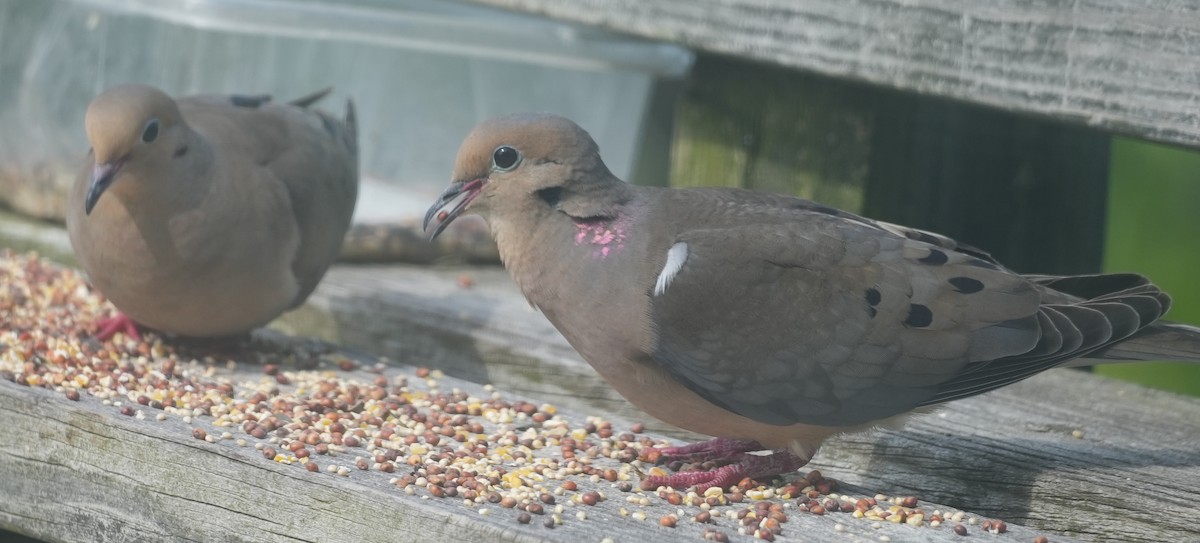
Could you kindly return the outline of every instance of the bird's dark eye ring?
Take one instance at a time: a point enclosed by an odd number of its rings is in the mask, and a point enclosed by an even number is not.
[[[504,145],[495,149],[493,156],[493,168],[499,171],[509,171],[515,168],[521,161],[521,153],[514,148],[509,146]]]
[[[148,143],[155,141],[159,134],[159,128],[160,124],[158,119],[155,118],[150,120],[146,125],[141,136],[141,142]]]

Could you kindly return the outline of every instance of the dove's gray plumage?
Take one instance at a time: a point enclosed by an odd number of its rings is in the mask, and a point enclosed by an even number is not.
[[[351,104],[344,121],[306,107],[329,92],[321,91],[288,104],[275,104],[266,96],[197,96],[175,100],[147,85],[123,85],[104,92],[90,104],[84,121],[92,152],[70,195],[67,222],[74,251],[95,286],[131,319],[155,329],[188,336],[214,336],[243,332],[263,324],[305,301],[337,255],[353,211],[358,187],[356,128]]]
[[[806,461],[824,438],[840,432],[888,423],[916,410],[995,389],[1083,356],[1137,355],[1145,359],[1167,352],[1184,359],[1200,361],[1200,334],[1194,328],[1155,322],[1169,308],[1170,298],[1139,274],[1074,277],[1021,276],[1004,268],[986,253],[936,234],[875,221],[798,198],[737,189],[668,189],[627,185],[607,171],[590,136],[570,121],[546,114],[502,117],[481,124],[465,139],[458,156],[452,185],[426,217],[437,232],[461,213],[477,213],[488,221],[505,264],[530,302],[537,306],[591,365],[631,402],[668,423],[708,435],[752,441],[766,448],[793,451]],[[1154,346],[1164,333],[1176,339],[1166,350]]]

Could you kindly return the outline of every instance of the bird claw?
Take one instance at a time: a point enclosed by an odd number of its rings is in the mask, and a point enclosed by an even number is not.
[[[140,340],[141,338],[137,323],[132,320],[129,316],[123,313],[118,313],[117,316],[101,319],[98,323],[98,330],[95,334],[96,339],[102,341],[106,341],[110,339],[119,332],[134,340]]]
[[[663,486],[680,489],[684,489],[695,486],[697,493],[702,493],[709,488],[714,487],[727,488],[736,484],[745,477],[745,467],[740,463],[735,463],[708,470],[685,471],[663,476],[649,476],[642,480],[641,486],[642,490],[653,490]]]
[[[769,477],[797,470],[807,464],[809,459],[784,451],[764,455],[739,453],[735,456],[736,462],[708,470],[685,471],[663,476],[649,476],[642,481],[641,488],[651,490],[664,486],[682,489],[695,486],[697,494],[713,487],[728,488],[747,478],[753,479]]]
[[[736,459],[743,453],[754,451],[763,450],[763,446],[756,441],[750,440],[722,438],[717,438],[707,441],[694,443],[682,446],[653,448],[663,460],[676,459],[687,460],[691,462],[718,461],[728,461]]]

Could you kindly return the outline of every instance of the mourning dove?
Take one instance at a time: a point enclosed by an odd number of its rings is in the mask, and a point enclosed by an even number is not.
[[[307,107],[330,91],[324,90],[288,104],[273,104],[267,96],[195,96],[175,100],[153,86],[124,84],[105,91],[89,104],[84,123],[92,151],[70,194],[66,221],[75,254],[95,287],[124,314],[101,325],[101,338],[121,330],[136,334],[131,321],[168,333],[196,337],[221,336],[244,332],[264,324],[306,300],[337,255],[355,205],[358,186],[356,128],[352,102],[343,121]]]
[[[926,412],[941,403],[997,389],[1053,367],[1070,366],[1077,357],[1200,360],[1200,329],[1156,321],[1168,309],[1169,297],[1139,274],[1118,274],[1069,277],[1021,276],[1004,268],[986,253],[940,235],[876,221],[794,197],[737,189],[671,189],[628,185],[608,172],[590,135],[569,120],[551,115],[516,115],[485,121],[467,136],[458,153],[451,185],[427,213],[425,225],[435,236],[462,213],[478,214],[487,221],[504,263],[530,303],[538,308],[592,367],[632,404],[670,424],[718,439],[662,451],[670,456],[730,462],[718,469],[647,478],[644,487],[730,486],[745,477],[761,477],[795,470],[807,463],[824,439],[836,434],[901,423],[910,413]]]

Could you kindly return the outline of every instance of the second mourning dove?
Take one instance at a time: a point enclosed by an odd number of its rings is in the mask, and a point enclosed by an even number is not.
[[[123,85],[109,89],[93,100],[86,111],[85,128],[93,149],[69,196],[66,220],[73,249],[94,284],[123,314],[100,325],[102,339],[120,330],[137,335],[133,322],[169,333],[195,337],[221,336],[244,332],[264,324],[306,300],[337,255],[351,219],[358,191],[358,166],[355,117],[349,101],[344,121],[307,107],[328,93],[328,89],[286,104],[275,104],[266,96],[196,96],[174,100],[159,89],[144,85]]]
[[[806,464],[826,437],[901,422],[912,413],[926,412],[942,403],[987,392],[1052,368],[1106,360],[1145,359],[1200,360],[1200,329],[1157,320],[1168,310],[1170,298],[1140,274],[1118,274],[1064,277],[1017,275],[983,252],[940,235],[872,220],[795,197],[727,188],[673,189],[628,185],[608,172],[590,135],[567,119],[548,115],[516,115],[485,121],[469,134],[459,150],[451,184],[426,215],[425,225],[435,236],[460,214],[475,213],[486,219],[507,269],[531,304],[538,308],[592,367],[630,402],[664,422],[718,439],[662,451],[668,456],[725,461],[721,468],[646,478],[643,487],[731,486],[745,477],[762,477],[795,470]]]

